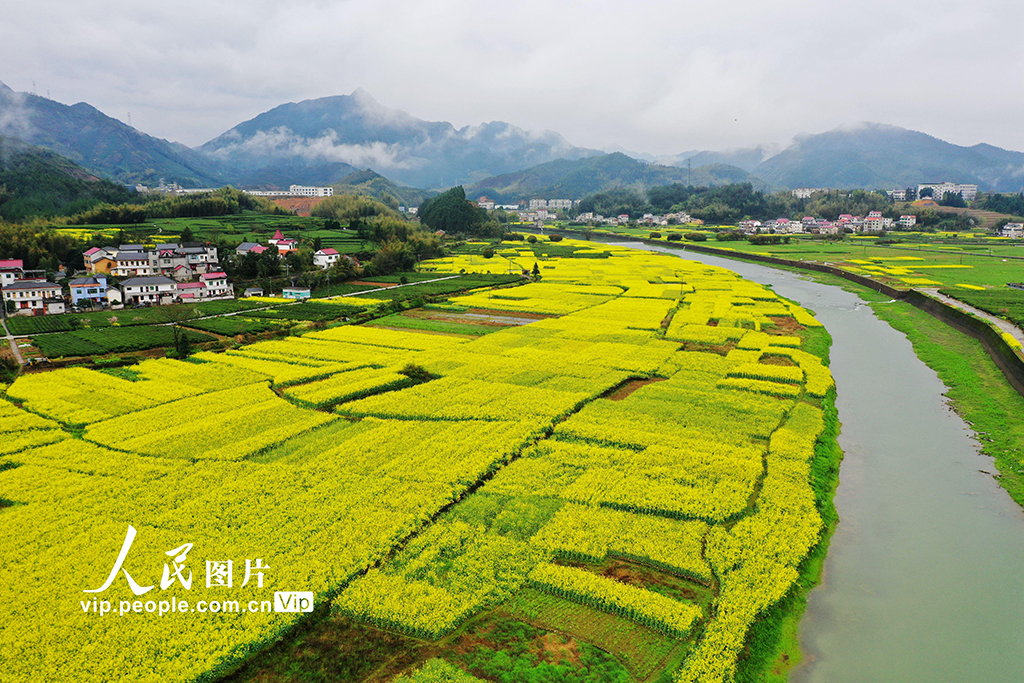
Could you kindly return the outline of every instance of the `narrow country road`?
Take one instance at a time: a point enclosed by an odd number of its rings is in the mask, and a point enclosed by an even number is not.
[[[1000,331],[1009,334],[1024,346],[1024,331],[1012,323],[982,310],[976,308],[956,299],[940,293],[937,289],[927,289],[917,288],[920,292],[932,298],[981,318],[995,325]]]
[[[20,353],[17,340],[10,332],[7,327],[5,320],[0,320],[0,325],[2,325],[5,337],[12,351],[13,356],[19,365],[23,366],[26,363]]]

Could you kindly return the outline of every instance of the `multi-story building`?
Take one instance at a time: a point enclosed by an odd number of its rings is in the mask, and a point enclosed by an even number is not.
[[[332,197],[334,192],[333,187],[319,187],[292,185],[289,188],[289,194],[293,196],[318,197]]]
[[[172,302],[177,293],[177,282],[165,276],[156,275],[131,278],[122,282],[119,289],[111,287],[108,291],[108,300],[119,301],[125,305],[152,304],[164,304]]]
[[[69,283],[69,288],[72,305],[78,306],[85,302],[96,304],[105,304],[107,301],[107,278],[103,275],[71,280]]]
[[[799,199],[809,199],[814,193],[825,192],[828,190],[821,188],[798,188],[791,191],[792,197]]]
[[[63,302],[61,289],[59,285],[42,280],[19,280],[1,287],[5,307],[9,301],[14,303],[15,313],[25,315],[43,315],[47,310],[47,303],[57,301]]]
[[[932,190],[932,197],[937,201],[941,200],[946,193],[960,194],[965,201],[973,201],[977,195],[978,187],[974,184],[960,184],[948,182],[942,182],[938,183],[924,183],[918,185],[918,197],[921,197],[921,191],[927,188]]]
[[[11,284],[24,277],[24,271],[23,260],[19,259],[14,259],[10,260],[0,260],[0,286]]]

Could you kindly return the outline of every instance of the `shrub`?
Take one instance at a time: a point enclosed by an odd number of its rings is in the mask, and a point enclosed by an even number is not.
[[[705,234],[698,232],[689,232],[684,235],[686,240],[698,242],[704,241],[708,238]]]
[[[537,242],[537,238],[536,236],[531,234],[527,238],[527,242],[531,244],[535,244]]]
[[[552,242],[558,242],[562,241],[563,237],[557,234],[553,234],[549,236],[549,240]]]
[[[487,247],[482,250],[482,254],[484,258],[491,259],[494,255],[494,249],[490,247]]]
[[[735,241],[744,239],[745,235],[742,231],[736,230],[732,230],[728,231],[720,231],[716,233],[715,238],[719,241]]]
[[[425,382],[434,379],[434,375],[420,365],[410,363],[397,372],[400,374],[404,375],[414,381],[419,382]]]
[[[667,240],[670,241],[678,241],[682,239],[682,235],[678,233],[669,233],[667,236]]]
[[[657,239],[661,238],[662,234],[660,232],[654,231],[649,234],[649,238],[652,239]]]

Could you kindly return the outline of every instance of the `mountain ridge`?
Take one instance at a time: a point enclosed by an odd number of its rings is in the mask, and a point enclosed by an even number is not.
[[[96,175],[126,183],[153,185],[164,179],[188,187],[213,187],[226,184],[265,189],[302,185],[331,185],[362,169],[371,169],[401,188],[439,190],[458,185],[500,192],[572,194],[592,189],[603,172],[609,185],[649,185],[659,177],[685,183],[686,177],[665,169],[690,167],[690,183],[750,182],[773,190],[803,187],[890,189],[943,180],[977,184],[982,191],[1017,192],[1024,186],[1024,154],[982,142],[966,148],[920,132],[880,123],[848,124],[823,133],[799,135],[785,148],[769,145],[719,151],[697,150],[667,155],[629,154],[649,167],[613,170],[598,163],[589,168],[598,175],[588,181],[580,163],[574,172],[571,163],[610,156],[597,150],[575,146],[555,131],[528,131],[509,123],[494,121],[458,128],[446,121],[423,121],[401,110],[384,106],[361,87],[351,93],[282,104],[240,123],[195,149],[148,135],[106,115],[86,102],[66,105],[28,93],[18,93],[0,81],[0,132],[61,154]],[[556,178],[559,166],[544,166],[557,162],[570,165]],[[527,173],[518,180],[498,177]]]

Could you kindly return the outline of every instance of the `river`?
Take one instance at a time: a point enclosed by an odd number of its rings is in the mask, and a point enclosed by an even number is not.
[[[731,270],[811,309],[832,335],[831,368],[837,386],[837,408],[842,427],[839,443],[845,453],[835,503],[841,520],[830,546],[821,585],[811,592],[799,635],[805,662],[790,675],[791,683],[871,683],[878,682],[965,683],[1024,683],[1024,513],[990,475],[996,471],[990,458],[979,453],[972,431],[947,405],[944,386],[935,373],[916,357],[908,340],[877,317],[858,297],[837,287],[814,283],[788,271],[696,253],[623,243],[627,246],[663,251]]]

